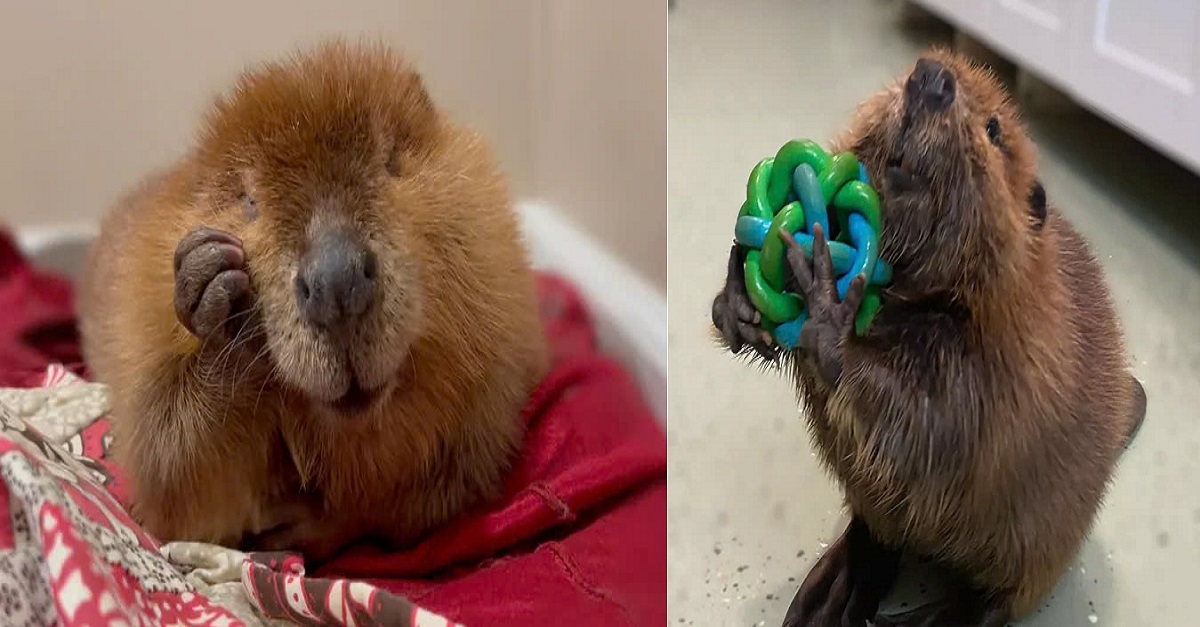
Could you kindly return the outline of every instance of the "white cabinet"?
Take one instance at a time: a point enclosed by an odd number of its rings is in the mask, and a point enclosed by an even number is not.
[[[1044,78],[1066,93],[1193,170],[1200,173],[1200,29],[1200,0],[912,0],[996,49],[1000,53]]]

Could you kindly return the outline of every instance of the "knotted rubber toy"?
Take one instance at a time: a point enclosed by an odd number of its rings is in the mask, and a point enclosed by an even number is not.
[[[813,253],[813,225],[820,224],[827,237],[839,298],[843,300],[854,277],[863,273],[867,278],[864,297],[855,318],[855,331],[860,336],[866,333],[880,305],[879,287],[889,283],[892,275],[891,267],[879,257],[879,235],[882,229],[878,196],[868,181],[866,170],[851,152],[844,152],[831,156],[817,144],[808,140],[795,140],[784,145],[773,158],[765,158],[752,170],[747,187],[747,199],[741,208],[735,229],[736,243],[749,249],[744,266],[745,281],[750,300],[761,314],[762,326],[783,348],[792,349],[796,347],[807,312],[801,295],[784,291],[786,271],[785,245],[780,234],[781,227],[791,232],[811,262]]]

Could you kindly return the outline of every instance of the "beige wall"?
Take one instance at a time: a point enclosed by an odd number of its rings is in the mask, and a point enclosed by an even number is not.
[[[623,0],[456,0],[452,2],[404,0],[359,0],[343,3],[303,0],[160,2],[144,0],[101,3],[53,1],[4,3],[0,15],[0,185],[5,192],[0,217],[24,227],[94,219],[123,188],[182,151],[205,104],[247,63],[273,56],[328,34],[383,37],[413,54],[439,101],[490,137],[511,174],[518,197],[545,197],[661,287],[665,285],[665,44],[665,7],[655,5],[652,19],[640,3]],[[648,224],[628,228],[634,218]]]
[[[535,109],[534,134],[534,169],[538,193],[568,213],[569,218],[611,246],[662,291],[666,284],[666,38],[667,16],[665,3],[640,0],[542,0],[544,9],[535,16],[541,20],[534,64]]]

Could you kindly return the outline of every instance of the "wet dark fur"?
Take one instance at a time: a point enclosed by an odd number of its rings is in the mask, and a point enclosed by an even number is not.
[[[1101,268],[1081,236],[1047,198],[1037,178],[1034,148],[999,84],[987,72],[950,53],[931,54],[957,77],[958,95],[950,109],[939,116],[905,116],[903,78],[866,102],[834,148],[858,153],[885,203],[881,256],[895,266],[895,280],[867,337],[843,340],[843,372],[836,387],[826,384],[810,361],[798,353],[781,355],[777,363],[793,374],[820,457],[844,487],[850,512],[867,523],[876,542],[930,557],[964,575],[1013,618],[1027,614],[1049,593],[1088,535],[1127,437],[1144,410],[1144,394],[1127,369],[1122,335]],[[1001,132],[993,142],[986,128],[994,116]],[[917,181],[888,171],[902,165]]]

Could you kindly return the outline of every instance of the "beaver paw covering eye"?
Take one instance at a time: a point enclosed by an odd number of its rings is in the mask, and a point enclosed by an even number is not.
[[[106,219],[92,254],[81,303],[85,356],[98,379],[111,386],[116,458],[131,480],[134,516],[157,538],[297,549],[318,560],[359,536],[377,536],[403,544],[497,491],[521,439],[519,410],[546,366],[544,341],[536,310],[534,282],[502,175],[481,138],[449,121],[435,108],[417,73],[386,48],[333,42],[248,72],[209,111],[192,151],[124,197]]]
[[[882,291],[882,306],[865,336],[854,335],[852,309],[861,292],[861,282],[840,303],[833,286],[827,248],[818,236],[811,263],[789,238],[790,290],[803,296],[810,312],[796,351],[784,352],[753,326],[759,318],[746,295],[738,246],[731,253],[728,282],[713,304],[714,324],[728,349],[779,365],[793,375],[820,458],[843,486],[852,523],[805,578],[787,614],[785,625],[1000,625],[1028,614],[1045,598],[1085,541],[1124,445],[1145,414],[1145,392],[1127,370],[1122,334],[1100,267],[1083,239],[1051,204],[1037,178],[1034,148],[1000,86],[987,72],[950,53],[936,51],[918,61],[911,73],[866,102],[835,149],[857,153],[881,194],[883,217],[880,255],[894,267],[893,283]],[[875,615],[896,578],[901,550],[930,559],[958,575],[959,585],[942,601],[893,617]]]

